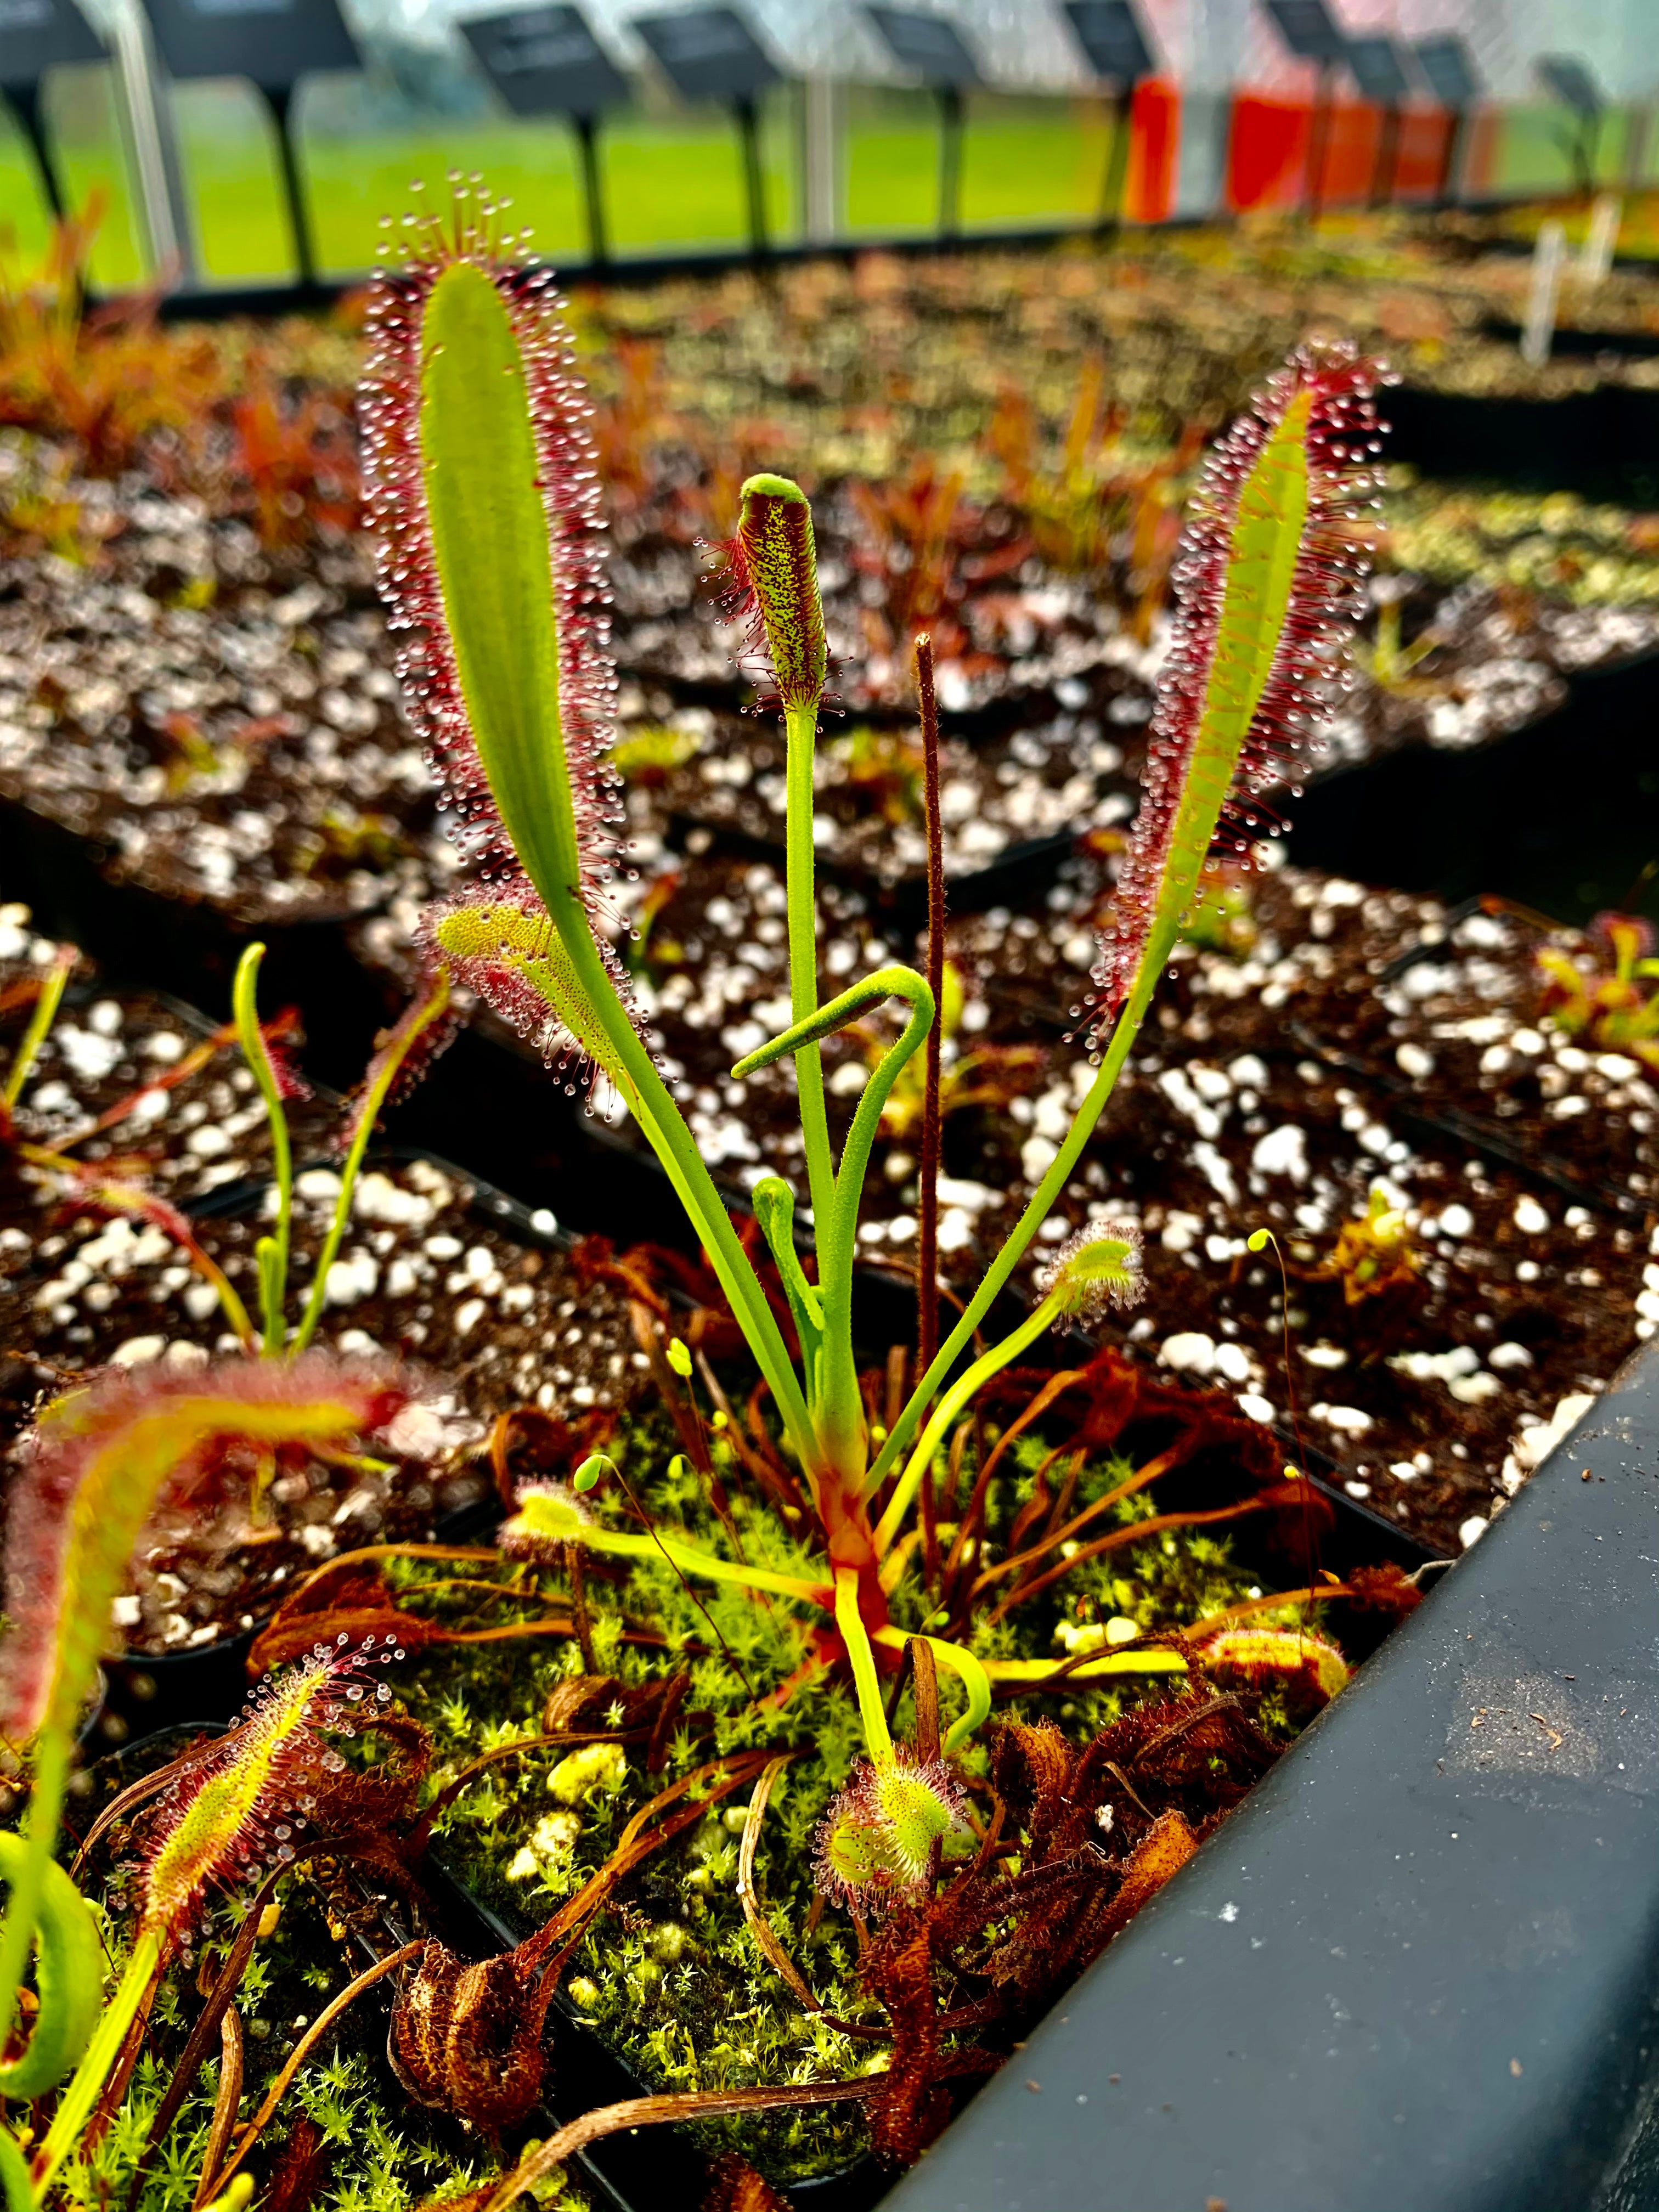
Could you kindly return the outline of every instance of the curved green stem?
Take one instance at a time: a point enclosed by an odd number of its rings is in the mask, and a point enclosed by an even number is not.
[[[983,1663],[990,1682],[1023,1683],[1040,1686],[1050,1679],[1057,1690],[1076,1681],[1102,1680],[1109,1677],[1180,1674],[1188,1672],[1187,1662],[1176,1652],[1166,1649],[1126,1650],[1101,1656],[1073,1666],[1048,1659],[992,1660]]]
[[[772,1570],[729,1561],[657,1532],[647,1534],[608,1529],[591,1523],[567,1538],[587,1548],[621,1557],[666,1559],[683,1573],[784,1595],[821,1608],[826,1594],[824,1585]]]
[[[969,1700],[966,1710],[953,1722],[944,1740],[942,1748],[946,1756],[951,1755],[989,1717],[992,1708],[991,1679],[987,1665],[966,1647],[955,1642],[889,1626],[878,1632],[874,1640],[890,1647],[901,1648],[915,1634],[915,1640],[927,1644],[939,1663],[957,1675],[963,1684]]]
[[[37,1741],[34,1773],[26,1831],[26,1854],[11,1882],[6,1912],[0,1927],[0,2051],[8,2045],[40,1909],[41,1897],[67,1789],[70,1761],[69,1734],[47,1723]]]
[[[447,1010],[449,997],[448,977],[443,976],[404,1023],[365,1091],[350,1146],[341,1170],[341,1188],[329,1229],[316,1266],[315,1277],[303,1316],[290,1346],[290,1356],[297,1357],[309,1345],[325,1305],[327,1277],[338,1252],[350,1216],[352,1199],[365,1154],[386,1097],[415,1044]]]
[[[951,1334],[915,1388],[878,1455],[866,1487],[872,1492],[891,1472],[926,1410],[1064,1189],[1107,1103],[1147,1010],[1155,986],[1176,940],[1179,921],[1160,925],[1152,933],[1130,996],[1118,1018],[1096,1078],[1060,1151]]]
[[[3,2185],[5,2212],[37,2212],[37,2202],[24,2151],[9,2130],[0,2124],[0,2185]]]
[[[851,1330],[852,1277],[858,1215],[865,1174],[883,1111],[898,1075],[925,1038],[934,1018],[934,998],[924,977],[904,965],[892,965],[872,972],[811,1017],[792,1026],[736,1064],[732,1073],[738,1078],[847,1024],[872,1006],[896,996],[911,1009],[904,1030],[879,1061],[863,1092],[836,1170],[831,1208],[815,1223],[823,1309],[823,1349],[813,1411],[823,1455],[847,1488],[861,1481],[868,1451]]]
[[[161,1932],[153,1927],[140,1929],[123,1976],[80,2064],[58,2103],[33,2172],[36,2196],[42,2203],[60,2167],[77,2147],[88,2120],[117,2062],[127,2034],[155,1978],[161,1956]]]
[[[870,1756],[879,1765],[892,1762],[893,1747],[881,1696],[872,1644],[860,1609],[858,1573],[852,1566],[836,1569],[835,1583],[835,1619],[847,1649]]]
[[[940,1400],[894,1490],[873,1536],[877,1557],[882,1556],[894,1542],[932,1458],[952,1424],[984,1384],[1042,1336],[1061,1310],[1061,1300],[1051,1296],[1042,1302],[1006,1340],[986,1352],[959,1377]],[[873,1492],[878,1475],[872,1472],[866,1493]]]
[[[285,1335],[284,1315],[292,1213],[292,1160],[288,1122],[277,1079],[258,1020],[257,1006],[258,976],[266,947],[257,941],[246,946],[238,965],[233,991],[233,1008],[240,1048],[262,1097],[270,1127],[277,1206],[275,1235],[260,1239],[256,1248],[261,1302],[263,1356],[274,1357],[283,1350]]]
[[[793,1240],[794,1194],[790,1185],[780,1176],[763,1176],[751,1190],[751,1205],[777,1267],[801,1342],[803,1370],[807,1379],[809,1403],[815,1393],[817,1364],[823,1332],[823,1307],[819,1289],[806,1280]]]
[[[52,2092],[78,2063],[94,2031],[103,1987],[103,1951],[96,1921],[70,1875],[54,1858],[47,1858],[38,1906],[36,1940],[37,2012],[25,2050],[15,2059],[0,2063],[0,2099],[28,2103]],[[29,1840],[14,1832],[0,1831],[0,1870],[9,1880],[20,1872],[29,1854]]]
[[[60,956],[42,981],[28,1024],[7,1077],[3,1095],[6,1110],[15,1108],[40,1048],[51,1030],[72,969],[75,956],[71,953],[67,959]]]
[[[787,752],[786,872],[792,1017],[797,1025],[809,1019],[817,1010],[817,945],[814,883],[813,777],[818,702],[815,700],[786,708]],[[830,1216],[835,1189],[835,1170],[830,1150],[820,1052],[816,1041],[798,1047],[794,1054],[799,1113],[816,1242]]]
[[[814,1426],[774,1314],[688,1127],[617,994],[599,951],[580,900],[556,884],[538,884],[570,963],[617,1066],[624,1072],[636,1102],[636,1116],[701,1237],[726,1297],[777,1404],[781,1418],[804,1467],[815,1471],[819,1456]]]

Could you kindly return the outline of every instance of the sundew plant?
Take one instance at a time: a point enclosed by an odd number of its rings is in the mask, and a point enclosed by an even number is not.
[[[613,943],[619,924],[609,892],[623,864],[608,751],[614,695],[598,483],[584,398],[552,277],[495,224],[481,194],[460,191],[453,222],[410,217],[404,251],[376,277],[363,410],[369,507],[411,711],[428,743],[471,871],[465,888],[428,918],[430,939],[457,975],[539,1043],[570,1088],[602,1073],[634,1115],[685,1207],[769,1389],[782,1444],[810,1494],[819,1568],[787,1576],[661,1534],[608,1527],[568,1485],[524,1491],[505,1540],[524,1554],[668,1554],[678,1573],[787,1597],[817,1613],[810,1667],[851,1676],[869,1755],[826,1826],[821,1856],[826,1887],[854,1898],[902,1890],[924,1875],[958,1813],[950,1768],[892,1741],[881,1689],[908,1642],[890,1615],[925,1476],[977,1390],[1058,1322],[1139,1295],[1140,1253],[1133,1228],[1103,1220],[1072,1240],[1041,1277],[1041,1298],[1013,1333],[963,1367],[976,1331],[1068,1182],[1118,1077],[1214,854],[1236,859],[1270,823],[1259,794],[1287,781],[1339,689],[1366,564],[1359,525],[1375,479],[1376,366],[1340,344],[1297,352],[1207,458],[1176,569],[1176,636],[1160,685],[1145,795],[1088,1007],[1077,1009],[1096,1073],[1068,1134],[1023,1215],[885,1434],[872,1433],[860,1389],[852,1330],[854,1259],[862,1187],[884,1107],[938,1012],[924,975],[895,963],[821,1004],[811,835],[812,766],[828,664],[809,501],[788,477],[758,474],[745,483],[732,561],[787,728],[787,912],[792,1024],[732,1069],[736,1079],[788,1056],[796,1073],[807,1189],[764,1176],[752,1202],[793,1317],[797,1358],[652,1053]],[[872,1071],[837,1158],[830,1145],[819,1043],[886,1000],[902,1008],[903,1030]],[[988,1715],[999,1666],[943,1638],[925,1639],[960,1688],[946,1758]],[[1091,1660],[1096,1673],[1145,1667],[1144,1654]]]
[[[102,2006],[103,1946],[87,1904],[52,1854],[69,1784],[74,1743],[139,1538],[155,1515],[241,1491],[254,1521],[280,1468],[315,1456],[357,1459],[416,1395],[414,1381],[387,1361],[349,1360],[313,1344],[357,1176],[377,1118],[396,1085],[442,1042],[448,989],[440,976],[380,1042],[349,1125],[339,1200],[298,1325],[287,1322],[292,1181],[284,1069],[258,1018],[254,997],[263,946],[251,945],[240,962],[234,990],[235,1030],[267,1109],[272,1142],[276,1218],[257,1249],[261,1328],[177,1214],[139,1182],[83,1174],[61,1154],[20,1145],[25,1164],[79,1190],[84,1203],[160,1219],[211,1280],[240,1346],[198,1369],[111,1366],[42,1408],[27,1440],[7,1513],[4,1605],[9,1630],[0,1646],[0,1740],[29,1753],[30,1803],[21,1832],[0,1834],[0,1875],[9,1890],[0,1931],[0,2051],[7,2048],[32,1954],[38,2006],[22,2054],[0,2066],[0,2100],[21,2108],[64,2084],[46,2131],[37,2142],[0,2124],[0,2187],[9,2212],[45,2203],[81,2140],[210,1888],[226,1887],[268,1857],[288,1857],[295,1798],[323,1753],[319,1737],[365,1691],[349,1656],[320,1651],[263,1693],[185,1797],[180,1787],[168,1802],[173,1819],[149,1864],[131,1948],[110,2002]],[[8,1116],[61,996],[63,969],[42,995],[3,1098]]]

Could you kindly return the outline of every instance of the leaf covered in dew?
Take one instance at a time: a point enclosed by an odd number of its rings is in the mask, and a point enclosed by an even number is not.
[[[943,1759],[925,1760],[902,1747],[889,1756],[860,1761],[848,1784],[832,1802],[817,1832],[816,1879],[821,1891],[834,1900],[852,1902],[861,1909],[884,1907],[918,1894],[927,1883],[934,1846],[965,1829],[965,1794],[951,1768]]]
[[[1091,1222],[1061,1246],[1039,1279],[1039,1287],[1045,1298],[1059,1297],[1064,1315],[1079,1320],[1097,1318],[1110,1310],[1122,1310],[1138,1302],[1145,1288],[1143,1239],[1139,1223],[1127,1219],[1107,1218]]]
[[[319,1644],[305,1659],[259,1685],[238,1725],[198,1755],[185,1760],[150,1820],[137,1882],[139,1928],[177,1938],[189,1929],[207,1893],[292,1860],[331,1771],[344,1763],[325,1738],[356,1733],[358,1712],[389,1702],[391,1692],[365,1672],[375,1659],[403,1656],[395,1638],[353,1644],[343,1634],[333,1645]]]
[[[592,1518],[568,1486],[559,1483],[530,1483],[521,1486],[517,1495],[517,1511],[501,1525],[496,1540],[505,1557],[532,1564],[556,1565],[563,1562],[568,1545],[583,1543]]]
[[[502,885],[460,895],[430,914],[424,927],[433,945],[456,979],[475,992],[542,1052],[550,1066],[572,1078],[582,1067],[604,1073],[627,1097],[631,1085],[554,924],[527,878],[517,878]],[[610,944],[599,942],[597,947],[617,995],[631,1006],[631,982]]]
[[[580,1055],[606,1065],[592,1009],[555,957],[561,933],[586,933],[636,1030],[630,991],[607,938],[621,924],[609,890],[617,873],[619,780],[611,763],[616,680],[609,650],[610,601],[586,389],[573,370],[571,337],[550,273],[530,264],[522,247],[498,238],[489,203],[462,193],[449,228],[434,217],[410,219],[403,261],[377,274],[370,305],[371,350],[361,392],[369,526],[377,541],[380,590],[395,627],[411,634],[398,659],[407,708],[438,771],[463,856],[477,868],[484,910],[513,909],[549,941],[503,959],[450,950],[451,909],[430,927],[461,977],[529,1034],[574,1041]]]
[[[1297,757],[1314,743],[1346,679],[1342,660],[1359,612],[1368,562],[1360,529],[1361,505],[1375,489],[1377,422],[1372,398],[1386,372],[1346,342],[1298,349],[1209,454],[1191,504],[1173,577],[1177,608],[1172,645],[1160,677],[1139,812],[1118,879],[1111,932],[1103,943],[1090,1000],[1096,1036],[1138,987],[1155,978],[1191,905],[1218,830],[1243,854],[1255,830],[1276,827],[1259,803],[1262,792],[1297,779]]]
[[[1222,1683],[1258,1690],[1278,1689],[1297,1711],[1304,1715],[1328,1703],[1350,1681],[1352,1670],[1342,1653],[1328,1639],[1306,1629],[1234,1625],[1208,1638],[1198,1649],[1206,1668]]]
[[[109,1638],[112,1604],[125,1586],[129,1562],[143,1528],[160,1507],[205,1485],[241,1445],[266,1450],[342,1449],[385,1426],[415,1395],[413,1382],[398,1370],[314,1351],[290,1362],[231,1357],[191,1372],[160,1365],[108,1370],[46,1408],[30,1437],[6,1516],[6,1608],[10,1630],[0,1651],[0,1733],[21,1742],[44,1723],[71,1730]]]

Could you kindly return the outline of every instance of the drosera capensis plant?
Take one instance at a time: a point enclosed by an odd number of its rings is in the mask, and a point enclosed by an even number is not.
[[[300,1323],[290,1332],[285,1318],[292,1180],[283,1072],[254,1003],[261,945],[244,953],[234,989],[235,1030],[266,1106],[271,1133],[277,1224],[257,1249],[264,1340],[257,1343],[246,1309],[219,1269],[208,1269],[242,1348],[193,1371],[166,1365],[107,1369],[46,1407],[37,1416],[7,1513],[6,1641],[0,1648],[0,1736],[31,1754],[31,1792],[21,1846],[7,1847],[8,1908],[0,1927],[0,2051],[7,2045],[32,1945],[38,1949],[39,2012],[22,2060],[0,2072],[0,2097],[38,2096],[74,2069],[42,2145],[30,2157],[0,2128],[0,2170],[12,2208],[40,2202],[88,2119],[205,1882],[242,1862],[264,1820],[264,1783],[284,1765],[283,1744],[312,1726],[309,1690],[286,1723],[288,1687],[261,1703],[238,1738],[255,1764],[204,1794],[179,1834],[195,1837],[201,1881],[166,1881],[147,1901],[122,1983],[94,2031],[84,2014],[84,1976],[65,1963],[85,1948],[86,1906],[64,1899],[51,1856],[68,1789],[74,1739],[141,1533],[161,1508],[252,1480],[252,1513],[285,1459],[357,1455],[417,1394],[414,1381],[388,1362],[349,1361],[312,1343],[368,1142],[394,1085],[442,1041],[449,987],[441,973],[381,1041],[349,1123],[340,1198]],[[187,1222],[153,1194],[105,1178],[82,1188],[97,1203],[161,1218],[193,1258],[199,1254]],[[13,1067],[20,1091],[62,994],[48,978]],[[184,1846],[174,1839],[156,1857],[164,1869]],[[57,1167],[58,1156],[42,1153],[33,1164]]]
[[[853,1278],[861,1189],[884,1106],[935,1021],[934,993],[914,968],[890,964],[821,1006],[812,844],[812,760],[828,667],[810,503],[788,477],[761,473],[745,482],[732,560],[785,722],[790,1025],[732,1069],[734,1080],[787,1056],[796,1070],[806,1190],[770,1176],[755,1184],[753,1208],[788,1299],[799,1364],[647,1043],[615,951],[606,887],[620,864],[605,763],[611,686],[593,459],[554,282],[516,239],[498,240],[492,208],[477,187],[458,187],[453,218],[410,217],[402,259],[376,276],[363,403],[369,511],[393,623],[410,634],[402,664],[412,714],[432,746],[475,878],[430,918],[430,937],[462,979],[541,1042],[572,1087],[580,1061],[608,1079],[664,1164],[755,1358],[811,1505],[823,1571],[763,1582],[823,1617],[813,1662],[851,1674],[876,1790],[906,1771],[883,1716],[881,1683],[907,1648],[888,1602],[914,1547],[904,1540],[936,1452],[976,1392],[1048,1330],[1104,1294],[1129,1297],[1139,1279],[1133,1236],[1103,1222],[1059,1257],[1029,1318],[959,1374],[959,1362],[1069,1179],[1111,1092],[1218,847],[1236,860],[1270,821],[1261,794],[1286,780],[1339,691],[1366,567],[1361,519],[1375,483],[1376,366],[1343,344],[1300,350],[1273,379],[1206,462],[1176,571],[1176,636],[1160,684],[1145,797],[1085,1020],[1097,1073],[1066,1139],[1021,1218],[884,1435],[874,1431],[860,1388],[852,1334]],[[671,1539],[608,1528],[565,1487],[527,1491],[506,1537],[528,1551],[665,1549],[681,1576],[763,1586],[744,1564]],[[902,1030],[869,1074],[838,1158],[831,1150],[818,1048],[823,1038],[890,1000],[902,1009]],[[961,1644],[927,1639],[963,1692],[948,1749],[989,1714],[994,1668]],[[905,1853],[891,1838],[869,1852],[890,1874]],[[812,1275],[796,1251],[796,1218],[811,1234]]]
[[[150,1826],[137,1875],[136,1925],[120,1978],[58,2102],[29,2171],[37,2201],[43,2202],[63,2164],[73,2154],[134,2027],[154,1998],[160,1977],[196,1930],[211,1893],[245,1886],[268,1870],[295,1861],[328,1764],[340,1759],[328,1739],[356,1733],[356,1708],[365,1699],[386,1702],[392,1692],[367,1672],[376,1659],[402,1656],[394,1643],[382,1652],[340,1639],[260,1684],[237,1725],[172,1783]]]
[[[95,2027],[83,2007],[84,1978],[68,1963],[85,1948],[88,1907],[65,1899],[51,1857],[68,1790],[76,1729],[94,1684],[110,1620],[143,1528],[163,1503],[213,1484],[229,1448],[346,1449],[386,1425],[413,1395],[404,1379],[345,1363],[320,1350],[294,1362],[264,1363],[234,1355],[198,1371],[113,1369],[50,1407],[37,1420],[8,1511],[5,1608],[9,1628],[0,1650],[0,1735],[33,1755],[27,1820],[4,1866],[10,1890],[0,1929],[0,2050],[9,2040],[32,1944],[39,1943],[38,2010],[18,2074],[0,2073],[0,2096],[38,2098],[75,2069],[46,2142],[27,2160],[15,2136],[0,2127],[0,2175],[8,2185],[8,2212],[36,2203],[77,2138],[154,1977],[164,1942],[178,1936],[158,1890],[149,1919],[155,1949],[143,1972],[131,1968],[112,2010],[126,2009],[117,2032],[108,2011]],[[219,1838],[233,1855],[243,1847],[228,1831]],[[213,1859],[203,1881],[229,1861]],[[201,1884],[177,1897],[190,1905]]]
[[[1544,983],[1540,1006],[1540,1018],[1567,1037],[1586,1036],[1598,1048],[1627,1054],[1639,1060],[1650,1078],[1659,1078],[1659,933],[1642,916],[1610,912],[1596,915],[1590,932],[1603,962],[1583,964],[1556,947],[1543,947],[1534,957]]]

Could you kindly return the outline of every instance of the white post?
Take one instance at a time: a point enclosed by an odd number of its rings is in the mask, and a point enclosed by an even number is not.
[[[1603,193],[1595,198],[1586,238],[1578,262],[1577,275],[1587,287],[1599,286],[1610,274],[1622,216],[1622,200],[1617,194]]]
[[[809,244],[829,245],[839,239],[844,228],[842,182],[843,88],[836,78],[815,73],[805,79],[804,93],[805,234]]]
[[[1564,227],[1558,222],[1547,222],[1539,228],[1520,349],[1522,359],[1532,367],[1540,367],[1549,358],[1565,247]]]
[[[165,112],[147,20],[135,0],[114,9],[112,39],[126,131],[138,186],[151,274],[167,290],[192,283],[194,271],[187,210],[170,116]]]

